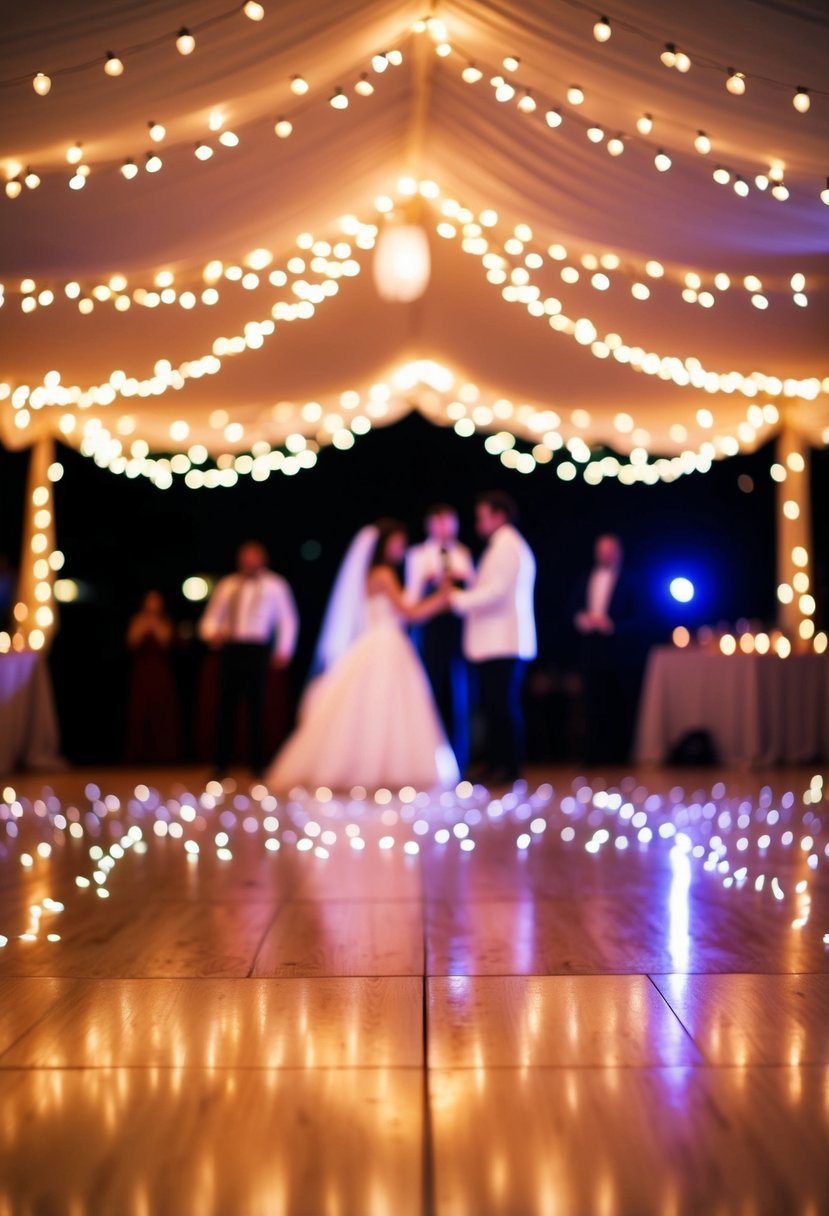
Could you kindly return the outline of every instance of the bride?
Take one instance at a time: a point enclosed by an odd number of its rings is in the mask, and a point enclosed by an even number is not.
[[[320,672],[307,688],[300,705],[298,726],[282,747],[264,778],[272,790],[286,792],[296,787],[348,790],[356,786],[396,789],[408,785],[422,789],[455,784],[459,779],[457,764],[440,723],[426,674],[403,627],[406,622],[421,621],[447,608],[449,591],[439,590],[415,604],[406,599],[396,572],[406,553],[406,531],[398,520],[384,519],[362,529],[353,540],[341,566],[331,594],[317,648],[313,670]]]

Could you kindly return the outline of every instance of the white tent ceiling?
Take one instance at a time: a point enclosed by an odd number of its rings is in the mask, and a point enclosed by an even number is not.
[[[215,456],[302,431],[312,444],[358,417],[388,422],[415,402],[441,422],[468,416],[481,427],[615,447],[719,455],[763,441],[783,413],[813,442],[824,442],[829,412],[829,210],[821,196],[829,169],[829,16],[820,0],[703,2],[607,0],[612,37],[600,45],[591,32],[600,10],[577,0],[441,0],[430,12],[444,24],[449,54],[438,54],[441,29],[413,30],[430,5],[379,0],[264,0],[264,19],[254,22],[225,0],[74,3],[34,0],[6,13],[0,59],[0,161],[7,179],[34,170],[41,184],[0,200],[0,277],[6,292],[0,316],[0,439],[22,447],[44,433],[60,434],[122,469],[136,437],[167,453],[202,443]],[[342,233],[342,216],[383,227],[374,200],[387,195],[403,215],[400,177],[427,184],[420,219],[431,235],[432,277],[424,297],[412,305],[383,303],[371,282],[371,254]],[[326,277],[288,268],[302,232],[330,245],[348,239],[361,270],[305,319],[283,321],[284,305],[299,303],[291,283]],[[281,300],[273,331],[182,386],[141,398],[129,381],[169,382],[253,323],[267,322]],[[201,302],[208,262],[244,268],[252,250],[274,254],[252,290],[222,277],[215,305]],[[480,261],[484,249],[537,294],[510,303]],[[425,391],[395,375],[415,360],[438,362],[451,374]],[[89,173],[83,189],[70,189],[66,149],[78,142]],[[171,304],[142,305],[162,271],[172,271]],[[463,223],[491,210],[480,236],[476,253],[463,251]],[[691,56],[688,73],[664,66],[659,55],[668,41]],[[789,197],[779,201],[754,181],[771,170],[782,172]],[[726,91],[726,66],[746,74],[745,96]],[[240,142],[226,148],[209,126],[215,113]],[[371,58],[394,48],[403,62],[378,74]],[[179,55],[174,38],[183,26],[196,35],[193,54]],[[515,87],[515,97],[499,103],[491,81],[498,74]],[[810,90],[811,109],[798,114],[791,97],[801,84]],[[37,71],[51,75],[51,92],[41,98],[31,85]],[[107,51],[123,58],[123,76],[104,74]],[[477,84],[461,79],[470,60],[484,72]],[[376,86],[371,97],[353,91],[362,73]],[[280,115],[294,123],[289,139],[273,133]],[[351,103],[339,112],[328,101],[339,87]],[[699,130],[713,141],[708,156],[693,147]],[[150,120],[167,127],[162,143],[148,138]],[[310,82],[307,96],[291,93],[295,74]],[[118,171],[128,157],[140,167],[133,181]],[[158,173],[143,169],[148,151],[163,159]],[[609,155],[607,139],[621,135],[625,153]],[[538,107],[529,114],[517,108],[527,89]],[[204,163],[193,154],[200,141],[216,150]],[[806,307],[795,302],[798,273],[804,275]],[[653,166],[660,149],[672,158],[667,173]],[[718,164],[731,171],[727,186],[711,178]],[[654,118],[650,135],[636,130],[643,113]],[[737,173],[749,184],[746,198],[732,189]],[[556,130],[544,118],[553,107],[564,117]],[[584,91],[582,105],[567,102],[568,87]],[[267,275],[285,269],[289,282],[274,286]],[[104,391],[77,401],[71,387]],[[81,300],[65,297],[72,281],[80,284]],[[94,299],[118,275],[109,300]],[[607,274],[605,290],[592,285],[595,272]],[[635,284],[649,287],[649,299],[634,298]],[[518,224],[522,247],[507,250]]]

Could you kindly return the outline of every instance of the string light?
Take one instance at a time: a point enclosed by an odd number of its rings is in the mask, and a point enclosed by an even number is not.
[[[741,96],[746,92],[746,78],[743,73],[736,71],[732,68],[727,68],[728,74],[726,82],[726,88],[732,95]]]
[[[348,107],[349,103],[348,98],[341,87],[336,87],[329,100],[331,106],[336,109],[343,110]]]
[[[548,127],[552,129],[555,129],[561,126],[563,121],[562,115],[558,109],[551,109],[545,112],[545,121]]]
[[[825,205],[829,206],[829,176],[827,176],[826,181],[826,185],[820,194],[820,199]]]
[[[569,103],[574,106],[583,104],[585,99],[585,95],[581,87],[577,85],[572,85],[568,87],[566,96]]]
[[[647,136],[653,131],[653,119],[651,115],[646,113],[637,118],[636,127],[640,135]]]
[[[354,87],[356,93],[362,96],[369,96],[373,94],[375,90],[373,85],[369,79],[367,73],[362,73]]]
[[[243,13],[251,20],[256,22],[263,21],[265,14],[265,10],[262,4],[257,2],[257,0],[246,0],[243,6]]]
[[[151,120],[147,123],[150,138],[155,142],[162,142],[166,135],[166,129],[163,124]]]
[[[139,170],[134,160],[130,159],[126,159],[122,165],[120,171],[124,178],[130,180],[137,176]]]
[[[290,77],[290,89],[292,93],[298,96],[305,96],[309,91],[309,85],[306,79],[300,75],[296,74]]]
[[[147,172],[152,173],[158,172],[161,168],[163,163],[159,155],[156,153],[147,152],[145,155],[145,168]]]
[[[810,109],[811,101],[808,89],[798,86],[794,94],[792,102],[794,109],[798,112],[804,114]]]
[[[474,63],[468,63],[462,72],[462,78],[466,83],[473,84],[478,82],[482,79],[483,73]]]
[[[50,92],[52,84],[51,78],[45,73],[39,72],[33,77],[32,84],[33,88],[36,94],[41,97],[45,96]]]
[[[699,129],[694,141],[694,146],[697,152],[702,155],[706,155],[710,153],[712,148],[712,144],[708,135],[703,131]]]
[[[112,52],[107,52],[104,68],[105,73],[112,77],[116,77],[122,75],[124,71],[124,65],[120,58]]]
[[[665,172],[671,168],[672,162],[667,153],[661,148],[654,157],[654,164],[658,171]]]
[[[274,131],[277,136],[282,139],[288,138],[293,133],[293,124],[284,117],[280,117],[276,122],[274,127]]]
[[[183,56],[189,55],[194,51],[196,43],[194,37],[185,26],[178,31],[176,38],[176,47],[179,53]]]
[[[606,16],[601,16],[593,26],[593,36],[596,41],[600,43],[605,43],[611,38],[612,32],[610,22]]]

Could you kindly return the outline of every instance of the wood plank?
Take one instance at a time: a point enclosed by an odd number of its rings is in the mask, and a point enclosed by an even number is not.
[[[422,1075],[419,1070],[381,1069],[214,1070],[175,1068],[170,1069],[6,1070],[0,1092],[0,1213],[82,1213],[86,1216],[203,1216],[207,1213],[237,1216],[394,1213],[403,1216],[422,1215]]]
[[[436,1216],[534,1216],[538,1214],[603,1213],[619,1216],[656,1213],[684,1216],[751,1212],[751,1216],[779,1216],[783,1213],[815,1214],[829,1210],[829,1172],[826,1168],[829,1112],[825,1099],[825,1068],[796,1069],[620,1068],[450,1070],[430,1072],[431,1116],[435,1137]]]
[[[735,975],[685,975],[653,976],[654,981],[710,1063],[720,1065],[797,1064],[829,1064],[829,974],[763,975],[739,974]]]
[[[60,998],[60,982],[51,978],[0,978],[0,1058],[22,1036],[38,1023]]]
[[[0,1066],[70,1068],[99,1067],[275,1068],[418,1067],[422,1064],[422,981],[405,977],[269,980],[19,980],[0,983],[0,1000],[7,998],[29,1008],[28,1019],[20,1016],[17,1043],[0,1057]],[[27,1035],[26,1021],[37,1011],[36,998],[49,995],[53,1003]],[[4,1030],[10,1015],[0,1011],[0,1033]],[[49,985],[48,993],[29,990],[31,985]]]
[[[253,974],[258,977],[374,975],[422,976],[423,972],[423,937],[421,904],[413,901],[346,902],[333,900],[292,902],[285,905],[268,932],[256,959]]]
[[[674,1065],[701,1062],[701,1054],[650,980],[644,976],[586,976],[536,977],[461,977],[433,978],[428,982],[429,1066],[437,1069],[593,1065],[618,1066]]]

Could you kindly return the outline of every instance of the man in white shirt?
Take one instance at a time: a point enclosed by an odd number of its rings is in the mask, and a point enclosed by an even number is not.
[[[625,573],[623,546],[618,536],[607,533],[595,540],[593,567],[577,586],[574,599],[574,626],[580,637],[580,667],[583,687],[586,737],[583,758],[588,764],[623,763],[628,756],[640,676],[641,658],[638,635],[639,624],[632,581]]]
[[[262,775],[267,758],[265,752],[265,704],[269,663],[279,668],[286,668],[294,653],[298,631],[298,616],[292,592],[286,580],[266,568],[268,557],[264,546],[256,541],[245,541],[237,552],[237,572],[219,580],[199,625],[200,636],[210,646],[221,650],[218,703],[214,756],[217,773],[224,774],[232,757],[237,715],[242,702],[247,702],[250,721],[250,763],[254,775]]]
[[[463,772],[468,760],[469,710],[468,679],[461,641],[461,621],[450,611],[445,611],[412,629],[412,639],[420,653],[446,733],[455,753],[459,769]],[[449,581],[457,587],[468,587],[474,579],[474,568],[470,551],[457,539],[459,523],[456,510],[448,504],[438,503],[427,509],[424,520],[427,540],[410,548],[406,556],[405,585],[408,597],[415,603]]]
[[[480,495],[476,507],[476,528],[488,543],[480,561],[473,588],[453,592],[450,601],[453,610],[464,617],[464,654],[477,668],[484,730],[483,748],[484,772],[480,778],[492,784],[513,782],[518,776],[523,758],[524,727],[521,694],[525,663],[536,656],[536,632],[533,601],[536,566],[532,551],[516,527],[517,510],[511,498],[500,491]]]

